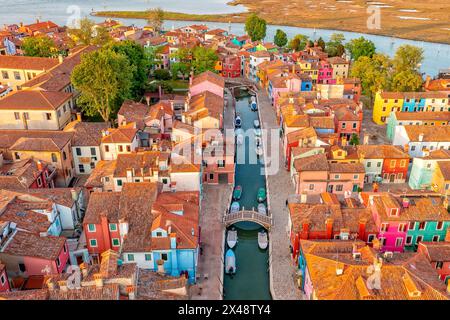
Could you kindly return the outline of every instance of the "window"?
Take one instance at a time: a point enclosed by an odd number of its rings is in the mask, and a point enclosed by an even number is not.
[[[367,243],[368,241],[368,243],[372,243],[375,238],[375,235],[373,234],[369,234],[368,237]]]
[[[117,181],[117,185],[119,186],[123,186],[121,185],[123,184],[121,179],[118,179]]]
[[[2,71],[2,78],[5,79],[9,79],[9,75],[7,71]]]
[[[127,152],[131,152],[131,146],[127,145],[126,148]]]
[[[57,267],[60,267],[61,262],[60,261],[59,256],[56,260]]]
[[[398,208],[392,208],[390,211],[390,215],[393,216],[398,216],[399,211]]]
[[[356,173],[353,177],[354,181],[355,180],[359,179],[359,175],[357,174]]]
[[[77,156],[81,156],[82,152],[81,153],[81,148],[78,148],[77,146],[76,150],[76,154]]]
[[[112,231],[117,231],[117,224],[109,224],[109,230]]]
[[[401,247],[403,243],[403,238],[399,238],[401,237],[397,238],[396,239],[395,246],[397,247]]]
[[[145,254],[144,257],[145,257],[145,261],[151,261],[151,254]]]
[[[400,163],[400,167],[405,167],[406,163],[406,160],[401,160]]]
[[[442,269],[443,265],[443,261],[437,261],[436,264],[436,269]]]
[[[123,146],[121,145],[119,145],[119,152],[123,152]]]
[[[417,237],[416,240],[416,244],[419,244],[423,239],[423,235],[422,237],[421,235]]]
[[[336,174],[338,175],[334,175],[334,179],[336,180],[340,179],[340,175]]]
[[[167,184],[168,183],[168,179],[167,178],[163,178],[162,181],[163,184]]]
[[[25,272],[26,271],[26,267],[25,264],[21,263],[18,264],[18,265],[20,272]]]
[[[314,184],[310,184],[309,186],[309,190],[314,190]]]
[[[120,246],[120,242],[118,238],[113,238],[112,241],[112,246],[117,246],[115,247]]]
[[[63,160],[66,160],[67,158],[66,153],[64,150],[62,154],[63,156]]]
[[[403,179],[403,173],[398,173],[397,178],[399,180]]]
[[[156,237],[162,237],[163,236],[162,232],[156,232]]]
[[[63,108],[63,112],[66,113],[66,105],[64,105]]]
[[[42,181],[41,177],[38,177],[37,179],[37,183],[40,188],[42,185]]]
[[[336,191],[342,191],[343,189],[343,185],[336,185]]]
[[[396,160],[391,160],[390,163],[390,167],[393,168],[394,168],[396,164]]]
[[[88,231],[90,232],[94,232],[96,231],[96,227],[95,224],[88,224]]]
[[[346,128],[346,123],[345,122],[341,124],[343,125],[341,126],[343,130],[344,129]]]
[[[14,112],[14,116],[16,120],[20,120],[20,113],[18,112]]]
[[[220,169],[221,168],[225,167],[225,161],[223,160],[219,160],[217,161],[217,165]]]
[[[80,174],[81,173],[85,173],[84,165],[82,164],[80,164],[78,165],[79,169]]]
[[[21,77],[19,72],[15,71],[14,72],[14,76],[15,80],[21,80]]]
[[[65,244],[63,247],[63,252],[66,253],[67,253],[67,247]]]
[[[371,162],[367,162],[367,167],[370,168],[371,166]]]
[[[404,223],[400,224],[399,223],[398,230],[400,232],[406,232],[406,224],[402,224]]]
[[[4,285],[6,282],[5,276],[2,274],[0,278],[0,281],[1,285]]]
[[[357,123],[353,123],[352,126],[353,129],[356,129],[357,127]]]
[[[380,240],[380,244],[383,246],[387,245],[386,244],[386,238],[382,237],[380,237],[379,240]]]
[[[109,146],[107,145],[105,145],[105,152],[109,152]]]
[[[15,154],[15,159],[18,160],[20,160],[20,154],[18,152],[15,152],[14,156]]]
[[[381,226],[381,231],[384,232],[388,230],[389,224],[387,223],[382,223]]]
[[[94,148],[90,148],[91,154],[93,156],[97,155],[96,154],[96,149]]]
[[[134,262],[134,254],[128,254],[127,256],[127,260],[132,262],[133,260]]]
[[[214,174],[210,174],[209,177],[210,180],[213,180],[214,178]]]
[[[52,162],[57,162],[57,157],[55,153],[53,153],[51,154]]]
[[[406,238],[405,245],[411,245],[412,243],[412,236],[407,236]]]
[[[440,236],[438,235],[434,235],[432,239],[432,242],[439,242]]]
[[[23,117],[27,120],[29,120],[29,113],[28,112],[24,112],[23,115]]]
[[[443,228],[443,221],[438,221],[436,225],[436,230],[442,230]]]
[[[377,162],[377,166],[378,168],[381,167],[382,163],[383,162]]]
[[[61,116],[61,110],[59,109],[58,108],[57,113],[58,118],[62,117]],[[51,115],[50,113],[50,117],[46,117],[49,118],[46,120],[51,120]]]
[[[416,222],[414,221],[410,221],[409,224],[409,228],[407,229],[412,230],[416,229],[415,228],[415,226]]]
[[[414,145],[412,146],[411,147],[411,151],[415,151],[416,150],[416,146]]]
[[[169,260],[168,259],[168,257],[167,253],[162,253],[161,255],[161,259],[165,261]]]
[[[426,222],[423,221],[419,223],[419,230],[424,230],[426,227]]]

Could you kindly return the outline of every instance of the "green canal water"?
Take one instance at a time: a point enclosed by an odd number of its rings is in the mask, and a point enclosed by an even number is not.
[[[240,300],[244,299],[253,300],[267,300],[271,299],[269,284],[269,279],[268,264],[269,254],[268,250],[263,250],[259,249],[257,239],[258,231],[263,229],[260,225],[250,222],[241,222],[233,226],[238,232],[238,242],[233,249],[236,256],[236,274],[231,276],[224,273],[224,300]],[[255,153],[255,147],[253,139],[246,139],[245,144],[245,163],[236,165],[235,180],[235,185],[241,185],[243,189],[242,197],[239,202],[241,206],[247,209],[257,208],[258,203],[256,198],[258,189],[265,186],[265,175],[261,174],[264,165],[259,161],[253,164],[251,162],[252,157],[250,153]],[[253,129],[253,121],[258,119],[258,113],[251,111],[249,106],[250,100],[249,96],[238,97],[236,103],[236,113],[240,114],[242,121],[242,130]],[[225,253],[228,248],[225,242]]]

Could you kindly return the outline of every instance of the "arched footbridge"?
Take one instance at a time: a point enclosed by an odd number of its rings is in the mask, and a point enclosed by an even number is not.
[[[226,213],[223,218],[223,222],[226,228],[234,224],[239,222],[243,222],[247,221],[256,223],[262,226],[268,230],[272,227],[273,221],[270,215],[261,214],[255,211],[243,210],[238,212],[232,213]]]

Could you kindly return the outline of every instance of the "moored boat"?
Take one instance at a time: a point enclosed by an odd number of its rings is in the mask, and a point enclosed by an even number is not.
[[[242,124],[242,121],[240,116],[236,116],[235,121],[235,127],[240,128]]]
[[[268,214],[267,213],[266,207],[264,203],[259,203],[257,208],[258,212],[259,213],[264,215]]]
[[[257,155],[260,156],[264,155],[263,154],[263,150],[261,146],[257,146],[255,150]]]
[[[242,186],[238,185],[234,188],[233,195],[233,199],[235,200],[239,200],[241,198],[242,194]]]
[[[257,197],[257,201],[260,202],[264,202],[266,199],[266,192],[265,188],[259,188],[258,190]]]
[[[265,250],[267,248],[268,244],[268,237],[267,232],[263,231],[259,231],[261,232],[258,232],[258,245],[260,249]]]
[[[236,272],[236,258],[234,253],[232,249],[228,249],[226,253],[225,260],[225,273],[228,274],[235,274]]]
[[[254,128],[260,128],[260,121],[256,119],[255,121],[254,119]]]
[[[231,206],[230,212],[233,213],[239,212],[240,208],[240,206],[239,202],[236,202],[236,201],[232,203]]]
[[[237,238],[237,231],[235,230],[229,230],[227,233],[227,244],[229,248],[234,248],[237,243],[238,239]]]

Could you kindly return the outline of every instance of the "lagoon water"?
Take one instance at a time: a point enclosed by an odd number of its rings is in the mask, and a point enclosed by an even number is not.
[[[74,6],[78,6],[82,17],[90,14],[91,10],[97,11],[106,10],[143,10],[153,7],[160,7],[169,11],[173,11],[202,14],[242,12],[246,10],[244,6],[227,6],[228,0],[106,0],[0,0],[0,25],[23,22],[28,23],[35,21],[38,17],[42,20],[51,20],[59,24],[66,25],[74,11]],[[450,68],[450,45],[409,40],[350,32],[292,27],[270,25],[267,30],[266,41],[272,41],[277,28],[281,28],[291,37],[299,33],[307,35],[313,39],[323,38],[326,42],[332,33],[337,32],[343,33],[347,41],[362,35],[371,40],[375,43],[378,51],[386,54],[393,55],[396,49],[403,44],[415,45],[424,49],[425,57],[421,70],[424,74],[436,75],[439,69]],[[210,22],[205,24],[212,28],[218,27],[227,29],[231,26],[231,32],[237,34],[244,34],[244,25],[240,23],[231,24]],[[166,21],[164,28],[168,29],[198,22],[180,21]],[[135,19],[122,19],[125,23],[143,26],[146,21]],[[99,21],[105,18],[94,18]]]

